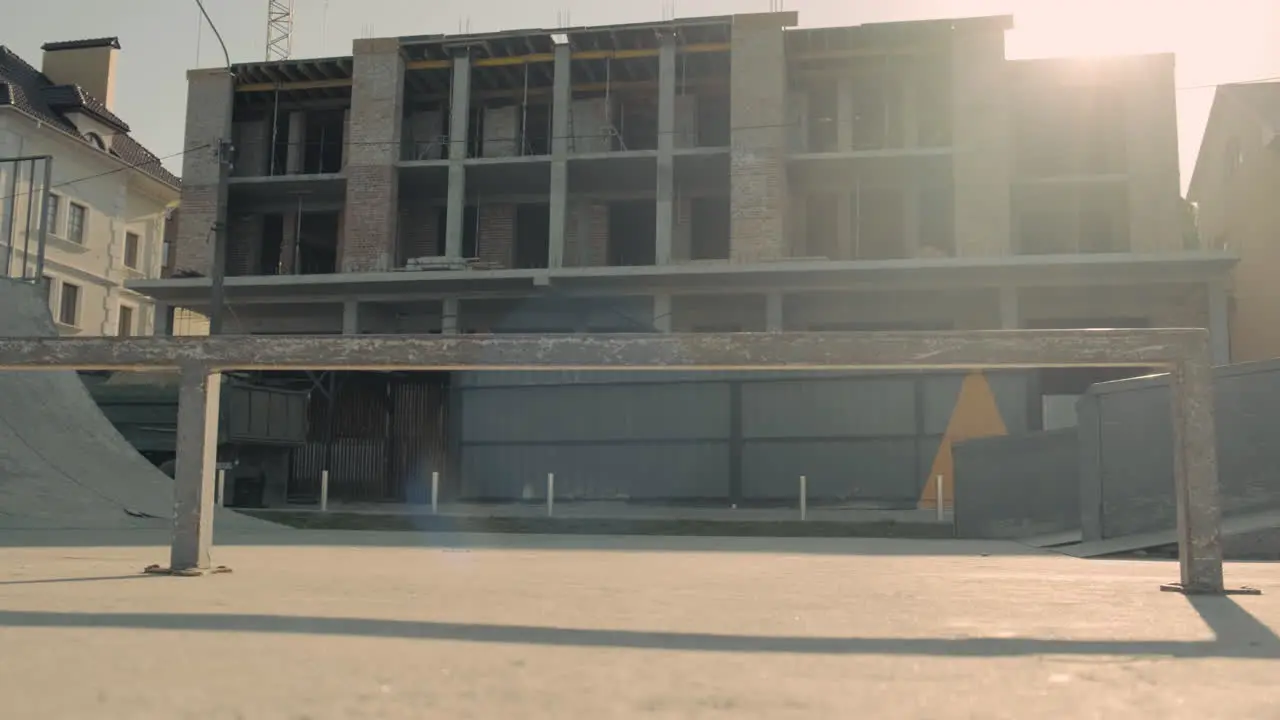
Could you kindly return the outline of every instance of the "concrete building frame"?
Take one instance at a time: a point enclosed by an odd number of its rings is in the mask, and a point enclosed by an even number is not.
[[[1227,594],[1223,579],[1210,336],[1203,329],[1149,329],[1145,330],[1102,330],[840,333],[730,333],[546,336],[401,336],[163,337],[121,339],[0,339],[0,370],[135,370],[178,369],[181,373],[175,506],[170,571],[198,574],[209,569],[213,536],[214,444],[221,372],[232,370],[599,370],[603,369],[772,370],[856,369],[861,370],[1032,368],[1084,366],[1157,367],[1170,372],[1181,581],[1161,588],[1191,594]]]

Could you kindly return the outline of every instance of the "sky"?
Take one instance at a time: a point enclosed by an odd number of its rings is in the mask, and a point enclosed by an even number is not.
[[[1189,181],[1216,84],[1280,77],[1280,0],[784,0],[785,9],[798,11],[802,26],[833,26],[933,18],[1013,14],[1016,28],[1006,36],[1009,58],[1156,52],[1176,52],[1180,149],[1183,185]],[[23,12],[6,14],[0,41],[39,67],[43,42],[117,35],[122,43],[115,110],[130,124],[137,139],[161,157],[180,152],[183,142],[187,68],[222,65],[222,53],[207,25],[202,28],[194,0],[115,0],[110,13],[102,13],[103,0],[48,0],[23,3]],[[558,26],[560,16],[573,25],[609,24],[659,19],[670,0],[550,0],[296,0],[294,58],[351,54],[351,40],[358,37],[489,31]],[[203,0],[224,39],[233,63],[264,59],[267,0]],[[768,11],[772,0],[674,0],[677,17]],[[180,170],[180,157],[165,162],[175,172]]]

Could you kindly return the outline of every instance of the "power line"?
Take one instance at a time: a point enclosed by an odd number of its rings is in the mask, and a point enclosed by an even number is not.
[[[72,185],[130,170],[141,168],[150,165],[157,164],[162,161],[211,147],[210,143],[159,157],[155,157],[141,162],[130,164],[104,172],[78,178],[51,185],[50,189]],[[6,196],[0,197],[0,201],[4,201],[30,194],[35,190],[29,190]]]
[[[231,61],[224,41],[216,25],[210,17],[203,4],[202,0],[194,0],[201,14],[210,26],[224,54],[225,63],[228,73],[231,74]]]

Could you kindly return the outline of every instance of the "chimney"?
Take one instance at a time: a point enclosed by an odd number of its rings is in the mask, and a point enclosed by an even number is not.
[[[115,74],[120,45],[116,36],[84,40],[47,43],[42,46],[43,54],[42,71],[55,85],[78,85],[105,105],[108,110],[114,110]]]

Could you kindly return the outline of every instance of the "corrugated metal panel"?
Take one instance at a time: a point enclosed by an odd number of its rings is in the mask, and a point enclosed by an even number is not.
[[[473,389],[465,391],[463,402],[463,439],[466,444],[481,442],[570,442],[618,440],[625,441],[706,438],[717,439],[729,437],[728,384],[710,383],[693,385],[601,386],[530,387],[507,389]]]
[[[750,383],[743,387],[743,434],[745,438],[832,437],[914,435],[916,431],[915,382],[908,378]]]
[[[800,475],[806,475],[810,499],[819,500],[870,500],[914,503],[917,497],[918,449],[915,437],[883,439],[751,441],[744,444],[743,481],[744,496],[750,499],[798,499]]]
[[[463,446],[463,498],[521,498],[527,483],[534,498],[545,498],[547,472],[555,473],[557,497],[579,499],[654,498],[724,498],[728,493],[728,446],[726,442],[703,441],[687,443],[596,443],[577,445],[556,444]]]

